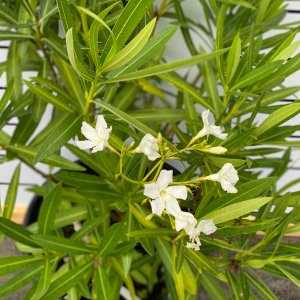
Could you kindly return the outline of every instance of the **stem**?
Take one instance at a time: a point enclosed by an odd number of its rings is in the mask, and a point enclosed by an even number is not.
[[[90,104],[92,101],[93,100],[96,87],[98,79],[97,76],[93,82],[92,81],[91,87],[87,96],[84,109],[83,113],[87,118],[89,110],[90,106]]]

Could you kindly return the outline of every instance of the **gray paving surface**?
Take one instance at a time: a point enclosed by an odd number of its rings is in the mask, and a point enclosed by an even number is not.
[[[3,238],[5,239],[0,243],[0,257],[12,256],[20,254],[16,248],[13,241],[7,238]],[[7,300],[23,300],[26,293],[26,288],[24,288],[17,291],[17,292],[9,296],[7,296],[4,298],[0,298],[0,299]],[[0,285],[9,279],[9,277],[0,277]]]

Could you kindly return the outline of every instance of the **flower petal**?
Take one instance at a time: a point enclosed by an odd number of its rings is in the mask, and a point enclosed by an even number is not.
[[[99,135],[99,133],[101,134],[106,128],[107,130],[107,124],[105,120],[103,115],[99,115],[97,118],[96,125],[96,130]]]
[[[83,150],[95,147],[97,144],[97,142],[88,140],[84,140],[86,141],[76,141],[77,146],[82,150]]]
[[[92,149],[92,153],[98,152],[99,151],[103,151],[103,150],[105,146],[105,141],[101,141],[99,142],[98,142],[96,146]]]
[[[157,199],[152,201],[151,200],[151,205],[152,211],[153,213],[159,216],[161,216],[162,213],[165,208],[165,201],[160,198]]]
[[[96,129],[92,127],[92,126],[85,122],[82,122],[82,124],[81,131],[84,136],[89,140],[97,141],[98,139],[98,135]]]
[[[159,197],[159,188],[157,184],[158,183],[151,183],[149,184],[145,184],[144,187],[144,195],[152,199],[155,199]]]
[[[179,199],[186,200],[187,196],[187,190],[186,186],[171,186],[166,189],[168,193],[168,194],[177,199]]]
[[[217,228],[214,223],[213,220],[214,219],[209,219],[205,220],[201,220],[198,225],[197,228],[206,235],[209,235],[213,233],[217,230]]]
[[[148,159],[151,161],[153,161],[161,157],[161,155],[157,152],[153,151],[148,155]]]
[[[159,175],[157,180],[157,184],[158,184],[160,189],[165,189],[173,180],[173,172],[171,169],[170,171],[166,170],[161,170],[160,174]]]
[[[173,215],[176,219],[176,217],[181,211],[181,209],[176,199],[172,197],[167,197],[169,198],[165,201],[165,205],[166,211],[167,213]]]
[[[220,184],[221,184],[223,190],[229,193],[237,193],[237,189],[229,182],[224,180],[220,180]]]

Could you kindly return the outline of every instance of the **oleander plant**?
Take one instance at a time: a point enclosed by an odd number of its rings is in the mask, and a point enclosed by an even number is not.
[[[0,275],[7,278],[0,286],[0,298],[4,299],[26,285],[23,299],[38,300],[77,299],[163,299],[186,300],[199,299],[199,293],[206,299],[279,299],[262,279],[265,273],[284,278],[300,288],[300,246],[286,242],[285,234],[300,231],[300,192],[290,192],[290,188],[300,183],[300,176],[279,189],[277,183],[287,171],[291,158],[291,149],[300,147],[300,141],[290,138],[300,127],[284,124],[300,113],[300,103],[296,95],[300,86],[285,86],[285,79],[300,69],[299,41],[295,40],[300,28],[300,21],[290,23],[285,17],[286,1],[232,0],[187,1],[173,0],[102,0],[2,0],[0,4],[0,41],[9,41],[7,60],[0,64],[0,74],[6,79],[7,87],[0,100],[0,146],[5,153],[0,162],[19,161],[0,209],[0,238],[8,237],[16,242],[21,255],[0,258]],[[28,188],[41,202],[33,223],[26,226],[11,221],[16,201],[21,165],[25,165],[43,177],[41,185]],[[14,132],[7,132],[5,125],[17,120]],[[288,97],[296,100],[290,103],[281,101]],[[170,51],[181,59],[171,59]]]

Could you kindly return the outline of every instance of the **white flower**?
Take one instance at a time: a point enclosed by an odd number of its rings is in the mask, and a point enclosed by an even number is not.
[[[197,221],[192,214],[188,212],[180,211],[175,217],[175,227],[176,231],[185,230],[185,231],[188,235],[192,233]]]
[[[199,231],[199,232],[203,232],[205,235],[209,235],[213,233],[217,230],[217,228],[214,223],[212,219],[209,219],[205,220],[201,220],[198,225],[197,228]]]
[[[218,173],[209,175],[205,177],[205,179],[214,181],[218,181],[221,185],[223,190],[228,192],[229,193],[235,193],[238,191],[237,190],[234,186],[237,182],[239,179],[237,171],[231,163],[226,163]]]
[[[185,200],[187,197],[187,188],[184,186],[168,186],[173,180],[173,171],[162,170],[160,173],[156,182],[144,185],[144,195],[152,199],[151,204],[152,212],[160,217],[165,208],[168,214],[175,216],[181,211],[180,207],[176,199],[181,199]]]
[[[223,154],[228,151],[227,150],[227,149],[223,147],[219,146],[215,146],[217,147],[204,148],[200,149],[200,151],[214,154]]]
[[[148,159],[152,161],[162,156],[158,153],[159,149],[158,144],[158,139],[154,137],[150,134],[146,134],[143,138],[139,145],[135,150],[136,153],[144,153],[148,158]]]
[[[85,122],[82,123],[81,131],[83,135],[87,138],[87,140],[81,141],[76,141],[78,147],[83,150],[87,149],[92,148],[92,153],[94,153],[98,151],[102,151],[104,148],[108,143],[109,136],[112,129],[112,127],[108,128],[105,120],[103,116],[104,115],[99,115],[96,122],[96,126],[94,129],[92,126]]]
[[[221,132],[221,127],[209,122],[208,118],[209,112],[209,110],[202,112],[202,117],[203,125],[204,125],[201,131],[199,131],[199,132],[194,139],[195,140],[202,137],[206,135],[213,135],[218,138],[223,140],[226,139],[226,138],[228,134],[224,133]]]
[[[201,243],[199,239],[198,237],[198,239],[192,242],[187,242],[186,247],[188,248],[196,250],[194,251],[199,251],[200,249]]]

